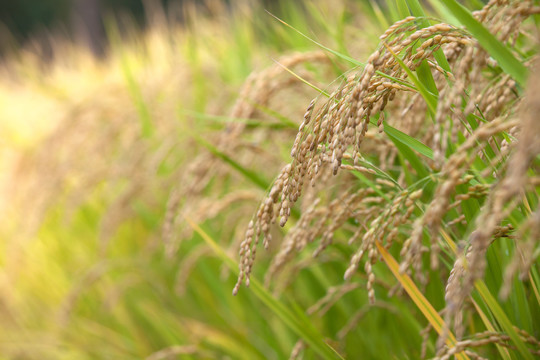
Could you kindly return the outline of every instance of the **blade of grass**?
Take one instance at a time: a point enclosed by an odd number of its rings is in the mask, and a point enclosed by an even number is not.
[[[254,294],[277,316],[299,336],[305,340],[315,352],[324,359],[343,359],[337,352],[326,343],[323,337],[306,318],[300,318],[292,311],[274,297],[255,279],[251,279],[250,284]],[[209,236],[199,225],[192,221],[188,216],[184,218],[192,228],[230,269],[234,274],[238,275],[238,264]]]
[[[369,4],[371,7],[377,20],[377,22],[382,28],[383,29],[387,29],[391,25],[387,20],[385,17],[383,12],[378,2],[374,0],[369,0]]]
[[[290,120],[286,122],[284,121],[275,122],[267,121],[261,119],[245,118],[238,118],[227,116],[212,115],[195,111],[187,110],[183,109],[179,109],[177,113],[184,115],[192,116],[197,119],[206,120],[218,123],[241,123],[245,124],[249,126],[260,127],[266,127],[274,129],[289,128],[293,129],[297,129],[298,125],[291,121]]]
[[[385,0],[386,7],[389,15],[391,23],[397,22],[397,21],[401,19],[399,15],[399,12],[397,8],[396,1],[394,0]]]
[[[509,320],[501,306],[493,296],[484,282],[480,280],[475,282],[475,287],[501,327],[512,340],[523,359],[532,360],[534,359],[532,355],[528,350],[524,342],[514,328],[510,320]]]
[[[434,9],[439,18],[448,23],[454,24],[459,23],[457,19],[441,4],[440,0],[427,0],[428,4]]]
[[[233,168],[243,175],[246,178],[259,187],[264,190],[268,190],[270,183],[263,178],[257,173],[243,166],[237,162],[229,156],[218,149],[213,145],[205,140],[201,137],[194,133],[190,135],[200,144],[207,148],[212,154],[221,159],[227,163]]]
[[[285,116],[274,110],[260,104],[253,102],[249,101],[250,105],[251,104],[257,109],[263,112],[279,121],[279,122],[283,124],[284,127],[292,128],[296,130],[298,129],[299,124],[293,121]]]
[[[401,15],[404,18],[410,15],[417,17],[420,21],[420,27],[424,28],[430,26],[430,22],[426,19],[426,15],[420,3],[416,0],[397,0],[398,7]],[[439,94],[429,66],[425,59],[417,69],[418,77],[430,92],[434,94]],[[450,66],[444,54],[440,48],[433,54],[438,64],[447,72],[451,72]]]
[[[537,282],[539,282],[534,280],[537,279],[536,271],[533,270],[529,271],[529,280],[533,289],[537,302],[540,306],[540,293],[538,289]]]
[[[357,66],[365,67],[365,63],[360,62],[348,56],[331,49],[312,39],[306,35],[290,25],[276,16],[269,12],[267,13],[281,23],[290,28],[326,51],[327,51],[340,58],[350,62]],[[404,86],[414,89],[412,85],[402,80],[388,75],[383,72],[377,70],[376,73],[381,76],[394,81]]]
[[[313,43],[323,49],[342,59],[347,61],[357,66],[364,66],[366,65],[356,60],[349,56],[340,53],[334,50],[329,48],[318,42],[312,39],[286,22],[281,19],[268,11],[265,11],[272,17],[284,25],[290,28],[296,32],[300,35]]]
[[[375,191],[376,193],[387,201],[391,201],[390,200],[385,193],[378,188],[374,182],[368,179],[365,175],[358,171],[352,171],[353,175],[363,182],[366,185]]]
[[[430,92],[428,90],[424,85],[393,51],[386,43],[382,43],[386,48],[394,57],[399,64],[407,74],[414,84],[424,99],[432,116],[436,113],[437,104],[438,100],[437,96]]]
[[[478,41],[481,46],[496,60],[504,71],[511,76],[524,88],[528,77],[528,70],[512,53],[509,49],[492,34],[479,22],[473,16],[469,10],[455,0],[440,0],[446,7],[467,29]]]
[[[191,131],[190,135],[199,143],[205,147],[213,154],[224,161],[241,174],[247,179],[256,185],[260,188],[267,192],[269,191],[272,184],[259,175],[258,173],[247,168],[243,166],[232,158],[201,137],[195,133]],[[299,218],[300,214],[298,209],[293,207],[291,210],[291,217],[296,219]]]
[[[431,93],[438,97],[439,93],[437,88],[429,65],[426,60],[423,60],[416,70],[417,75],[418,73],[418,78],[430,93]]]
[[[407,5],[407,1],[405,0],[396,0],[396,5],[400,18],[404,19],[409,16],[409,9]]]
[[[432,160],[433,160],[433,150],[418,140],[408,135],[393,127],[385,122],[384,124],[384,131],[390,138],[399,142],[414,150],[420,154]]]
[[[317,23],[324,29],[324,33],[329,34],[335,41],[339,50],[339,52],[343,54],[347,52],[346,45],[345,47],[344,30],[345,24],[344,17],[346,13],[345,10],[340,18],[341,22],[340,20],[337,24],[332,24],[328,22],[328,19],[323,12],[321,12],[315,3],[307,2],[306,5],[308,9],[308,13],[315,18]]]
[[[411,14],[416,17],[420,18],[424,18],[427,16],[426,15],[421,5],[418,1],[419,0],[402,0],[400,1],[405,1],[407,4]],[[420,22],[422,22],[422,26],[427,26],[429,25],[428,21],[425,19]]]
[[[291,70],[282,64],[278,61],[274,59],[273,60],[274,62],[292,75],[298,79],[302,82],[315,90],[326,97],[330,98],[330,94],[329,94],[325,91],[319,88]]]
[[[475,287],[485,303],[499,324],[511,339],[524,359],[533,360],[533,358],[523,341],[515,330],[512,324],[497,301],[490,292],[484,281],[478,279],[475,283]],[[457,250],[456,245],[443,229],[441,233],[448,244],[455,253]]]
[[[139,116],[141,127],[141,133],[144,138],[148,138],[151,137],[155,130],[152,121],[150,112],[148,107],[144,100],[144,99],[141,89],[134,76],[130,66],[129,61],[123,49],[119,31],[113,20],[107,19],[105,22],[107,34],[114,48],[118,50],[123,75],[133,102],[137,110]]]
[[[400,283],[416,305],[437,333],[440,335],[445,327],[444,321],[442,318],[420,291],[409,276],[405,274],[401,274],[399,271],[399,265],[389,252],[383,247],[379,241],[376,241],[376,246],[388,267],[396,278]],[[450,331],[446,342],[448,346],[453,347],[457,341],[455,337]],[[470,359],[465,353],[459,353],[455,355],[457,359]]]
[[[391,136],[389,136],[392,141],[400,153],[403,157],[413,168],[416,171],[419,178],[426,178],[429,174],[424,165],[417,156],[411,149],[395,138]],[[405,163],[403,167],[406,168],[406,164]]]
[[[412,15],[421,19],[421,27],[428,27],[430,24],[428,20],[426,19],[426,15],[424,11],[422,6],[418,0],[406,0]],[[434,54],[435,59],[441,68],[448,72],[452,72],[449,64],[444,53],[440,48]],[[433,82],[433,85],[435,85],[431,72],[429,72],[429,76]],[[424,61],[423,64],[426,64],[428,71],[429,67]],[[428,87],[431,91],[435,93],[432,88]],[[419,69],[422,70],[422,65]]]
[[[482,321],[486,327],[487,330],[492,332],[496,332],[498,330],[491,323],[486,315],[476,301],[472,300],[472,302],[474,306]],[[495,343],[496,346],[503,360],[511,360],[511,358],[510,354],[508,350],[497,343]]]

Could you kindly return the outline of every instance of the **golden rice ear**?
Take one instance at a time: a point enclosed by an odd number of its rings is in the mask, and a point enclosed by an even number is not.
[[[223,131],[211,135],[211,144],[206,146],[208,151],[203,151],[188,163],[178,175],[177,183],[171,192],[162,229],[163,239],[168,254],[172,254],[179,248],[181,239],[191,238],[192,228],[183,224],[183,214],[188,214],[198,224],[217,212],[206,210],[210,203],[229,203],[229,198],[213,198],[209,199],[205,191],[215,179],[223,179],[234,174],[234,167],[231,168],[230,162],[235,162],[236,168],[240,167],[242,162],[261,163],[261,153],[243,151],[252,145],[242,138],[248,130],[247,125],[251,119],[262,121],[269,120],[270,116],[266,112],[271,113],[274,106],[273,101],[289,91],[294,91],[301,82],[298,78],[291,76],[284,68],[301,72],[309,79],[315,76],[306,68],[313,67],[319,70],[331,67],[330,58],[323,51],[303,52],[280,57],[275,64],[261,71],[253,71],[244,83],[237,99],[231,109],[228,121]],[[291,102],[297,98],[304,100],[306,94],[300,93],[288,98]],[[252,201],[251,196],[236,196],[241,202]],[[279,132],[265,131],[267,137],[279,137]],[[258,181],[258,188],[266,188],[266,185]],[[287,123],[286,130],[295,125]],[[238,190],[238,195],[242,194],[243,190]],[[230,161],[222,161],[225,157]],[[242,152],[244,156],[237,155]],[[278,163],[271,165],[277,167]],[[252,171],[246,168],[247,172]]]
[[[284,226],[290,215],[292,206],[301,197],[305,183],[314,183],[324,164],[328,164],[332,174],[336,175],[341,168],[355,171],[363,169],[356,164],[361,145],[366,138],[371,140],[373,136],[367,133],[369,123],[372,115],[381,114],[398,93],[411,91],[411,87],[404,86],[402,80],[408,76],[396,62],[393,54],[400,53],[409,58],[408,64],[413,69],[425,59],[432,56],[433,51],[424,51],[414,55],[408,50],[417,39],[430,39],[428,48],[437,49],[444,43],[468,44],[463,34],[454,28],[444,24],[440,24],[420,30],[414,22],[415,18],[410,17],[393,25],[382,37],[387,44],[381,47],[370,56],[364,69],[356,75],[352,75],[335,91],[329,95],[329,99],[321,105],[317,106],[312,102],[308,106],[291,152],[293,159],[289,166],[282,171],[268,197],[261,206],[255,220],[256,235],[263,234],[263,243],[268,244],[270,224],[279,218],[279,226]],[[249,247],[241,251],[241,256],[248,254],[254,259],[251,240],[247,236],[242,248],[249,242]],[[395,155],[396,150],[391,142],[386,141],[382,144]],[[353,159],[353,165],[343,164],[344,160]],[[252,267],[252,259],[246,262],[248,269]],[[393,45],[391,51],[387,51],[389,44]],[[382,121],[384,114],[378,118]]]
[[[499,66],[470,34],[447,24],[437,24],[420,29],[417,18],[409,17],[392,25],[381,37],[383,44],[370,57],[362,70],[352,74],[326,99],[308,105],[291,152],[292,160],[281,172],[270,193],[262,203],[241,246],[240,276],[234,291],[251,275],[259,235],[268,244],[271,224],[278,222],[282,227],[288,222],[294,205],[306,190],[310,195],[302,204],[303,212],[289,230],[266,275],[267,285],[275,278],[290,284],[297,268],[292,264],[296,253],[305,249],[310,242],[319,241],[312,260],[301,266],[311,263],[334,242],[334,233],[354,220],[357,227],[349,226],[350,240],[356,247],[344,276],[349,282],[362,266],[367,277],[366,285],[370,302],[375,302],[373,265],[381,259],[376,244],[388,248],[397,242],[401,244],[399,275],[417,278],[422,285],[428,281],[424,264],[427,252],[432,270],[439,269],[441,255],[452,243],[451,228],[463,228],[468,219],[462,207],[472,199],[487,199],[477,221],[477,230],[452,259],[455,263],[446,288],[445,332],[440,336],[443,341],[453,325],[458,340],[463,334],[461,313],[475,281],[484,275],[486,249],[495,237],[510,236],[515,229],[501,222],[519,199],[519,192],[538,183],[538,176],[526,177],[531,161],[538,153],[535,147],[539,136],[538,122],[529,124],[523,116],[540,112],[537,99],[533,105],[530,99],[540,91],[533,86],[521,105],[520,89],[510,75],[491,70]],[[473,15],[501,41],[507,43],[521,32],[524,20],[537,11],[532,1],[503,2],[494,0]],[[388,136],[385,126],[391,127],[406,137],[417,139],[431,152],[422,153],[421,167],[403,163],[405,173],[396,179],[385,175],[394,168],[404,146]],[[426,103],[424,94],[412,78],[422,64],[427,65],[437,93],[436,107]],[[405,177],[431,170],[433,188],[426,191],[408,191]],[[486,164],[479,176],[501,179],[486,183],[478,182],[473,167],[478,158]],[[441,49],[450,65],[451,72],[445,71],[433,56]],[[523,233],[538,234],[536,217],[523,225]],[[314,192],[304,188],[307,183],[323,186]],[[511,141],[518,131],[525,140],[516,144]],[[530,250],[538,245],[534,240],[522,244]],[[513,264],[507,274],[510,278],[520,266]],[[456,340],[447,355],[463,344]],[[520,117],[514,113],[516,106],[525,109]],[[510,162],[507,170],[501,169],[510,154]],[[289,280],[280,279],[279,273],[286,271]],[[368,125],[375,123],[378,131],[373,133]],[[429,110],[433,116],[432,123],[426,116]],[[377,159],[376,166],[365,158]],[[531,263],[530,255],[525,262]]]

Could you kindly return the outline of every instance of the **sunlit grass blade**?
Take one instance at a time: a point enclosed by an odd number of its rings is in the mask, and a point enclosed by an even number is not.
[[[436,95],[428,91],[428,90],[424,85],[414,74],[398,56],[392,50],[386,43],[383,43],[387,50],[393,55],[395,59],[407,74],[414,84],[419,92],[426,102],[426,103],[431,114],[434,115],[436,111],[438,99]]]
[[[540,293],[538,288],[538,284],[540,284],[540,279],[535,269],[531,269],[531,271],[529,271],[529,280],[533,289],[534,295],[535,293],[535,298],[538,304],[540,305]]]
[[[534,359],[532,355],[527,348],[524,342],[513,327],[513,325],[498,302],[493,296],[484,282],[479,280],[475,283],[475,287],[501,327],[511,339],[523,359],[532,360]]]
[[[398,140],[394,137],[389,135],[390,138],[400,153],[404,158],[413,168],[417,173],[418,177],[423,178],[427,177],[429,174],[424,165],[420,160],[416,154],[412,151],[410,147],[406,146],[405,144]],[[403,164],[403,167],[406,168],[406,164]]]
[[[422,6],[418,0],[406,0],[412,15],[417,17],[423,19],[421,23],[422,27],[426,27],[430,25],[429,21],[426,19],[426,15],[424,11]],[[440,48],[434,54],[435,59],[441,68],[447,72],[452,72],[449,64],[444,53]],[[433,85],[435,85],[432,75],[431,77],[430,82],[433,81]],[[424,61],[423,65],[425,64],[429,71],[429,67]],[[435,93],[431,87],[428,87],[431,91]],[[422,70],[422,66],[421,64],[420,70]],[[431,72],[428,74],[431,75]]]
[[[296,315],[282,303],[275,298],[255,279],[251,279],[250,283],[250,287],[255,295],[277,316],[299,336],[305,340],[316,353],[324,359],[343,359],[329,345],[325,343],[324,339],[310,322],[307,322],[307,318],[300,318]],[[223,263],[227,265],[234,274],[238,275],[238,265],[202,228],[188,217],[184,218],[193,229],[217,255]]]
[[[436,14],[438,18],[440,18],[444,21],[451,24],[455,24],[459,21],[441,4],[440,0],[427,0],[428,4],[434,9]]]
[[[348,61],[358,66],[364,67],[366,64],[358,61],[345,54],[342,54],[325,46],[296,29],[284,21],[274,15],[270,13],[268,13],[278,21],[298,33],[312,42],[316,45],[320,47],[324,50],[329,52],[341,59]],[[408,83],[400,79],[396,78],[378,70],[375,72],[379,75],[389,79],[395,81],[400,84],[410,88],[415,89]]]
[[[435,331],[440,335],[442,334],[445,327],[444,321],[438,313],[420,291],[409,276],[405,274],[401,274],[399,270],[399,265],[389,252],[377,241],[376,246],[388,267],[418,308],[426,318]],[[446,340],[447,344],[451,347],[455,345],[456,339],[454,335],[450,331]],[[457,359],[470,359],[465,353],[459,353],[455,355]]]
[[[292,75],[308,86],[312,88],[318,92],[326,97],[330,97],[330,94],[329,94],[325,91],[319,88],[299,75],[276,60],[274,60],[274,62],[285,70]]]
[[[249,169],[243,166],[232,158],[201,137],[195,134],[192,134],[193,138],[199,143],[205,147],[214,155],[229,164],[232,168],[236,170],[249,180],[260,188],[266,190],[270,187],[270,183],[263,178],[256,172]]]
[[[491,323],[488,318],[476,301],[472,300],[472,302],[474,306],[476,311],[480,317],[482,321],[486,327],[487,330],[492,332],[496,332],[497,329]],[[502,359],[505,360],[511,360],[511,357],[509,351],[504,347],[497,343],[496,342],[496,346]]]
[[[386,123],[384,123],[384,132],[392,139],[397,141],[401,143],[414,150],[420,154],[432,160],[433,160],[434,156],[433,154],[433,150],[415,138],[410,136],[406,134]]]
[[[522,86],[525,86],[528,76],[528,70],[512,53],[509,49],[492,34],[480,23],[475,19],[469,11],[455,0],[440,0],[447,8],[467,29],[478,41],[483,48],[496,60],[504,71],[511,76]]]
[[[179,109],[179,114],[184,115],[193,116],[194,118],[222,124],[225,123],[240,123],[255,127],[263,127],[273,129],[282,129],[284,128],[297,129],[298,125],[283,116],[278,116],[281,114],[271,114],[280,122],[270,121],[266,121],[262,119],[252,118],[238,118],[227,116],[213,115],[205,113],[199,113],[201,112]]]
[[[364,66],[365,64],[358,61],[347,55],[341,53],[325,46],[319,42],[316,41],[311,38],[292,26],[278,17],[271,13],[267,11],[268,14],[278,21],[296,32],[300,35],[324,50],[329,52],[338,57],[351,63],[356,66]]]
[[[255,108],[279,121],[279,123],[283,124],[284,127],[294,129],[298,129],[298,123],[297,123],[285,116],[281,114],[277,111],[266,106],[256,103],[252,102],[252,104]]]
[[[106,29],[112,45],[119,55],[121,67],[128,89],[138,113],[141,126],[141,133],[144,138],[148,138],[151,137],[155,130],[153,125],[150,111],[144,99],[140,86],[134,76],[128,58],[125,54],[117,25],[110,19],[106,23]]]
[[[369,4],[371,7],[381,27],[384,29],[388,28],[391,25],[387,20],[378,2],[374,0],[369,0]]]
[[[404,19],[405,18],[409,16],[409,8],[408,8],[406,0],[395,0],[397,10],[399,14],[400,18]]]

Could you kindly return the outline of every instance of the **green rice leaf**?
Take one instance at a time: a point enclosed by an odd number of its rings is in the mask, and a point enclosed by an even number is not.
[[[268,13],[278,21],[286,26],[290,28],[312,42],[319,47],[332,54],[357,66],[365,67],[365,63],[360,62],[354,59],[349,56],[333,50],[314,40],[274,15],[270,13]],[[410,84],[402,80],[388,75],[383,72],[377,70],[376,73],[379,75],[394,81],[400,84],[408,87],[414,89]]]
[[[467,29],[478,41],[483,48],[496,60],[504,71],[511,76],[522,86],[525,86],[528,76],[528,70],[512,53],[509,49],[492,34],[479,22],[473,16],[469,11],[455,0],[440,0],[447,8]]]
[[[404,70],[415,85],[417,89],[420,93],[426,102],[429,110],[433,116],[436,112],[438,99],[436,95],[428,91],[426,87],[423,82],[421,82],[418,78],[392,50],[389,46],[384,43],[383,44],[386,48],[394,57],[398,63]]]
[[[308,86],[312,88],[318,92],[326,97],[330,98],[330,94],[323,90],[319,88],[293,71],[277,61],[278,60],[274,60],[274,62],[295,77]]]
[[[389,197],[382,191],[381,191],[379,187],[377,187],[375,183],[366,177],[365,175],[358,171],[352,171],[352,172],[355,177],[356,177],[366,185],[375,191],[376,193],[387,201],[391,201]]]
[[[270,183],[263,178],[257,173],[243,166],[232,158],[223,152],[218,149],[213,145],[205,140],[201,137],[195,134],[192,134],[193,138],[200,144],[207,148],[210,152],[227,163],[233,168],[243,175],[246,178],[259,187],[264,190],[268,190]]]
[[[405,0],[396,0],[396,6],[399,13],[399,16],[404,19],[405,18],[409,16],[409,9],[407,5],[407,1]]]
[[[497,330],[489,320],[488,318],[482,309],[475,300],[471,300],[474,306],[476,311],[480,317],[485,326],[488,331],[494,332]],[[496,343],[497,350],[498,350],[503,360],[511,360],[511,357],[509,353],[508,349],[507,349],[499,344]]]
[[[257,280],[252,278],[250,282],[250,287],[255,295],[282,321],[308,344],[322,359],[343,359],[336,351],[325,342],[323,337],[311,323],[307,317],[300,317],[293,311],[278,300],[261,285]],[[215,241],[198,225],[188,217],[184,217],[196,233],[200,235],[205,242],[230,269],[234,274],[238,275],[238,264],[221,248],[219,244]]]
[[[442,5],[440,0],[427,0],[430,6],[434,9],[437,16],[437,17],[450,24],[455,24],[460,22],[445,8],[443,4]]]
[[[297,130],[299,125],[299,124],[295,122],[287,117],[279,113],[279,112],[268,107],[257,103],[255,102],[247,101],[250,103],[257,109],[266,114],[274,118],[280,122],[285,127],[291,128]]]
[[[414,16],[421,19],[421,27],[428,27],[431,23],[426,19],[426,15],[424,11],[422,6],[418,0],[406,0],[410,10],[410,13]],[[447,72],[451,72],[450,66],[442,49],[438,49],[434,54],[435,59],[441,68]],[[429,74],[432,82],[434,87],[435,84],[430,70]],[[437,93],[433,89],[433,88],[428,86],[428,87],[433,93]]]
[[[384,123],[384,131],[391,139],[399,142],[432,160],[433,160],[434,156],[433,154],[433,150],[418,140],[406,134],[386,123]]]
[[[511,322],[498,302],[493,296],[486,285],[483,281],[476,281],[475,287],[488,307],[495,317],[497,321],[502,328],[511,339],[523,359],[534,360],[532,355],[527,348],[524,342],[514,328]]]
[[[377,1],[373,0],[369,0],[369,4],[371,7],[378,22],[383,29],[390,27],[390,25],[384,15],[383,11],[377,2]]]
[[[144,138],[150,138],[155,131],[150,111],[144,99],[141,88],[133,74],[128,58],[125,54],[117,25],[112,20],[107,20],[105,23],[106,30],[114,49],[118,51],[123,75],[127,85],[130,95],[138,113],[141,126],[141,133]]]
[[[395,137],[389,135],[389,137],[392,141],[400,153],[404,158],[414,169],[416,171],[419,178],[426,178],[429,174],[424,165],[418,157],[410,147],[406,145]],[[404,163],[404,169],[406,166]]]
[[[179,114],[190,116],[192,116],[197,119],[204,120],[211,122],[220,123],[241,123],[245,124],[249,126],[258,127],[264,127],[274,129],[280,129],[284,128],[297,129],[298,125],[290,120],[278,114],[277,115],[273,113],[272,114],[279,122],[270,121],[266,121],[262,119],[250,118],[240,118],[227,116],[213,115],[189,110],[179,109]]]
[[[340,58],[349,62],[357,66],[364,66],[364,64],[358,61],[347,55],[341,53],[329,48],[318,42],[312,39],[286,22],[271,13],[267,11],[268,14],[281,23],[286,26],[290,28],[296,32],[303,37],[312,42],[316,45],[325,50]]]
[[[399,266],[397,262],[384,246],[377,240],[375,244],[385,263],[413,301],[418,308],[426,318],[437,333],[442,334],[445,324],[443,319],[421,292],[410,277],[405,274],[401,274],[399,270]],[[450,331],[445,342],[451,347],[457,342],[455,337]],[[470,359],[465,353],[462,352],[455,354],[457,359]]]

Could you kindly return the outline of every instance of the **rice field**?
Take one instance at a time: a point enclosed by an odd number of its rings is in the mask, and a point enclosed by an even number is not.
[[[248,0],[225,5],[218,0],[181,8],[184,24],[172,23],[167,9],[155,8],[147,15],[151,26],[145,32],[107,20],[108,53],[103,59],[95,59],[87,49],[52,36],[53,60],[47,60],[30,44],[17,50],[0,65],[0,270],[0,359],[534,359],[540,356],[540,174],[540,79],[538,53],[540,3],[536,0],[493,0],[489,1],[419,0],[277,2],[270,8]]]

